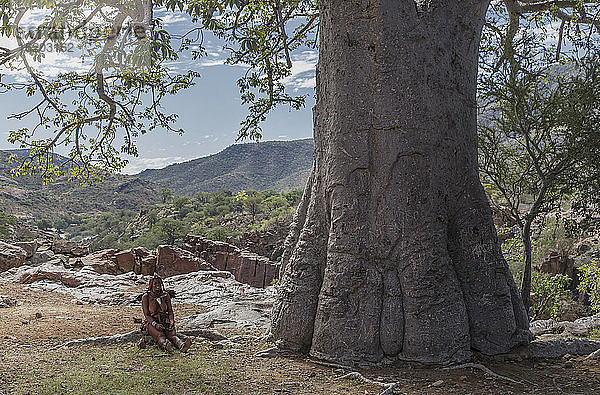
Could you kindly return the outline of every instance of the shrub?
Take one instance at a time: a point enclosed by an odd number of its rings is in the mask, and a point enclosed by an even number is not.
[[[515,226],[509,227],[498,227],[497,232],[500,239],[503,240],[501,247],[503,255],[517,284],[520,283],[522,277],[523,255],[523,244],[518,226]]]
[[[0,239],[6,239],[11,237],[12,235],[11,225],[14,225],[16,221],[15,218],[2,212],[0,212]]]
[[[580,282],[577,287],[578,290],[587,294],[593,311],[596,313],[600,313],[600,268],[598,260],[594,260],[579,267],[579,278]]]
[[[530,308],[530,317],[533,319],[559,319],[559,307],[561,299],[569,298],[569,293],[568,286],[571,280],[568,276],[557,274],[552,276],[547,274],[534,272],[532,276],[532,290],[534,293],[534,300]]]
[[[206,237],[211,240],[220,241],[226,241],[227,238],[229,234],[226,228],[221,226],[218,226],[211,229],[206,232]]]

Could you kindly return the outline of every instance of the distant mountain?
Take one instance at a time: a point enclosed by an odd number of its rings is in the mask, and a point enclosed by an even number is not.
[[[122,209],[129,209],[136,210],[146,205],[159,202],[158,187],[147,181],[132,176],[118,175],[90,186],[82,186],[63,178],[43,186],[39,177],[20,176],[13,179],[9,170],[14,166],[7,162],[11,154],[22,156],[27,155],[26,151],[20,150],[14,151],[0,151],[0,206],[5,213],[22,218],[43,219],[55,219],[64,214],[79,214],[90,215]],[[66,159],[57,155],[55,159],[61,161]]]
[[[271,141],[233,145],[216,154],[182,163],[174,164],[162,169],[146,170],[137,175],[162,187],[169,187],[175,194],[191,196],[200,191],[207,192],[216,192],[222,190],[229,190],[236,192],[243,190],[265,190],[288,191],[295,188],[304,188],[312,167],[314,143],[312,139],[290,141]]]

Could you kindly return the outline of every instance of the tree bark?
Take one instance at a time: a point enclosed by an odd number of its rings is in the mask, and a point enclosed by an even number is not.
[[[532,273],[532,255],[531,232],[531,221],[527,220],[521,232],[521,237],[524,248],[524,256],[523,275],[521,283],[521,297],[524,305],[525,311],[529,311],[530,304],[530,300]]]
[[[393,358],[436,363],[467,360],[472,348],[487,354],[503,353],[529,341],[528,320],[515,285],[500,250],[488,202],[478,178],[475,104],[478,45],[487,3],[476,1],[417,2],[404,0],[320,0],[320,57],[317,69],[317,103],[314,110],[315,163],[286,244],[271,330],[280,347],[309,352],[315,357],[347,364],[372,363]]]

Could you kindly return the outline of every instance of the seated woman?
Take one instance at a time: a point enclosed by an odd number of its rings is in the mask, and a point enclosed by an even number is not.
[[[145,318],[145,328],[163,350],[173,352],[173,345],[182,352],[187,352],[191,345],[191,339],[186,339],[185,343],[176,335],[174,323],[174,315],[171,302],[171,298],[168,292],[165,291],[162,280],[156,273],[150,280],[148,290],[142,297],[142,307]]]

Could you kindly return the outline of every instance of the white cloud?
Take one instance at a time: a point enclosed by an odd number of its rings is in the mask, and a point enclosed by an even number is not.
[[[198,66],[201,67],[208,67],[221,66],[225,65],[225,59],[206,59],[208,60],[203,60],[198,63]]]
[[[296,91],[300,89],[308,89],[316,87],[316,80],[315,76],[318,59],[318,53],[314,50],[308,50],[292,55],[292,62],[291,75],[287,77],[282,82]]]
[[[125,174],[136,174],[144,170],[149,169],[156,169],[163,168],[171,164],[183,162],[192,159],[188,158],[179,156],[175,156],[173,157],[143,158],[135,158],[131,159],[129,163],[122,172]]]
[[[160,18],[165,26],[180,23],[185,22],[189,20],[184,14],[178,13],[166,13],[165,15],[160,17]]]

